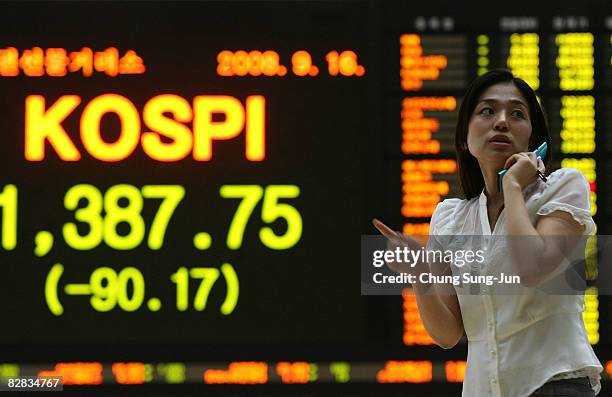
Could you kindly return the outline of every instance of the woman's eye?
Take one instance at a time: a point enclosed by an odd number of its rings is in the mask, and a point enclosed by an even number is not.
[[[516,117],[523,118],[524,120],[525,116],[524,113],[520,110],[515,110],[513,113],[514,116]]]
[[[492,115],[493,113],[493,109],[489,108],[490,107],[485,107],[480,110],[480,114],[487,115]]]

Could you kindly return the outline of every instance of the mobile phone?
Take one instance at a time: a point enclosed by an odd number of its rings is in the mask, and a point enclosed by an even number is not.
[[[547,153],[547,144],[548,143],[544,142],[536,149],[534,151],[535,154],[538,159],[544,159]],[[501,192],[503,191],[503,185],[502,181],[503,177],[507,171],[508,170],[504,168],[498,172],[497,180],[498,186],[498,191]]]

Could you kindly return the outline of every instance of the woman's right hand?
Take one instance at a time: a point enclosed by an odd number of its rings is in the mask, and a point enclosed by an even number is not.
[[[387,250],[395,251],[398,246],[402,251],[405,246],[411,251],[420,251],[423,246],[416,240],[398,231],[394,231],[378,219],[373,219],[372,223],[379,231],[383,236],[387,237]],[[428,264],[422,261],[413,265],[406,263],[390,262],[386,262],[387,266],[393,271],[399,273],[413,274],[417,275],[428,270]]]
[[[444,290],[437,289],[438,284],[423,283],[420,279],[420,275],[431,271],[428,263],[424,261],[413,267],[404,263],[387,263],[390,269],[396,272],[413,274],[417,279],[412,285],[421,319],[425,328],[436,344],[446,349],[454,347],[464,334],[464,330],[459,303],[453,284],[446,284]],[[422,246],[418,241],[399,232],[394,231],[378,220],[373,218],[373,224],[388,240],[387,249],[401,248],[406,247],[411,250],[421,250]]]

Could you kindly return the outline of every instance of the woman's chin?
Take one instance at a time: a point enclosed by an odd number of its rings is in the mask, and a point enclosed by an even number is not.
[[[496,153],[496,154],[484,156],[485,157],[479,160],[482,166],[483,163],[489,166],[492,166],[497,169],[501,170],[504,166],[507,160],[513,153]]]

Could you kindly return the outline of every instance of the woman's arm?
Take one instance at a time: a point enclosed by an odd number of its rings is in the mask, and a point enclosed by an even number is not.
[[[413,289],[415,293],[420,316],[425,328],[436,344],[445,349],[449,349],[455,346],[464,334],[464,328],[462,320],[461,312],[457,296],[451,285],[452,291],[442,291],[439,287],[434,291],[428,290],[432,286],[429,284],[423,284],[419,282],[417,276],[417,282],[413,284]],[[440,274],[450,274],[450,271],[445,271]],[[427,271],[431,271],[431,267],[427,265]]]
[[[464,330],[460,308],[456,294],[452,286],[447,290],[443,291],[443,287],[433,287],[429,284],[424,284],[419,281],[419,275],[428,272],[432,272],[432,268],[439,269],[433,274],[450,274],[450,267],[446,265],[442,267],[434,263],[432,267],[427,263],[421,262],[411,266],[388,263],[389,268],[395,272],[412,274],[416,276],[416,282],[412,284],[415,295],[420,316],[426,330],[437,345],[446,349],[454,347],[463,335]],[[374,220],[373,224],[390,242],[394,242],[398,245],[408,246],[411,250],[420,250],[422,245],[410,237],[397,233],[378,220]]]
[[[571,253],[585,229],[583,225],[579,224],[569,213],[562,211],[555,211],[541,218],[535,227],[531,223],[524,200],[521,183],[513,179],[504,177],[504,204],[506,212],[506,231],[508,242],[509,253],[513,259],[513,265],[521,279],[522,284],[529,287],[537,286],[546,276],[556,269],[565,257]]]
[[[514,260],[513,265],[521,279],[522,284],[529,287],[537,286],[546,276],[556,269],[564,258],[573,250],[585,228],[573,219],[571,215],[562,211],[556,211],[540,219],[535,228],[531,223],[520,186],[515,184],[509,184],[509,186],[504,185],[504,200],[507,213],[506,231],[508,236],[508,246],[511,258],[518,258],[522,260]],[[528,238],[516,237],[516,236],[532,236]]]

